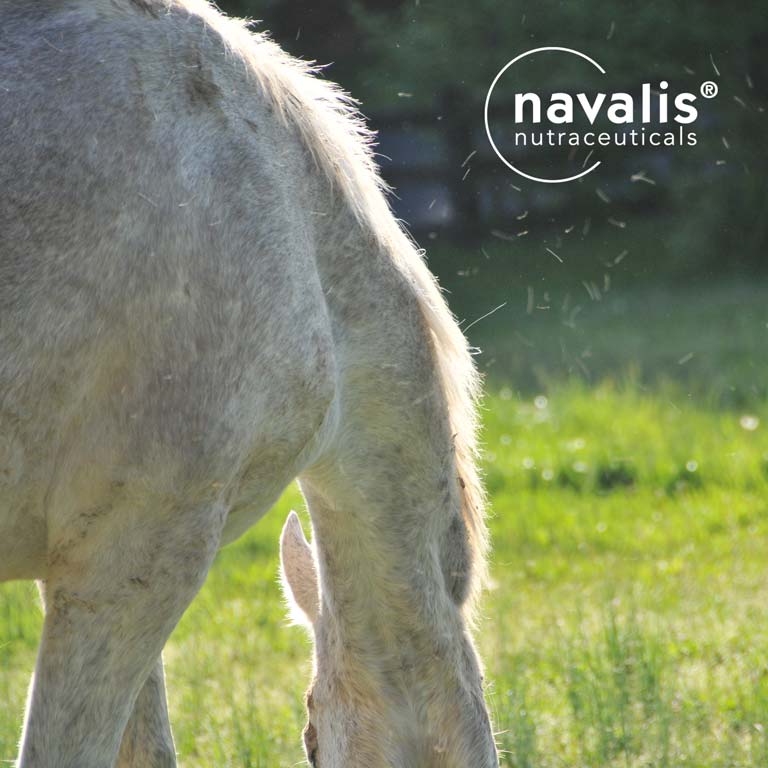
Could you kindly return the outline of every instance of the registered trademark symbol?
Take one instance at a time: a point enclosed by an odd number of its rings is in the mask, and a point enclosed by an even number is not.
[[[706,81],[702,83],[700,88],[700,92],[703,97],[709,99],[714,98],[718,93],[718,86],[715,82],[711,81]]]

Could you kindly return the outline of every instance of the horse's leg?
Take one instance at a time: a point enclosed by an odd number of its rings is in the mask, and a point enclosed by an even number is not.
[[[115,764],[122,736],[140,690],[156,665],[165,641],[203,581],[219,543],[225,507],[214,499],[187,506],[181,499],[171,500],[145,511],[135,511],[144,483],[123,494],[124,501],[107,510],[90,510],[80,515],[86,522],[80,533],[61,540],[61,546],[49,556],[51,563],[46,585],[48,606],[23,735],[20,768],[110,768]]]
[[[160,657],[152,669],[140,691],[135,703],[123,736],[116,768],[173,768],[176,764],[176,756],[167,707],[162,657]],[[44,581],[37,582],[44,607],[47,611],[47,591]]]
[[[176,755],[167,708],[164,676],[162,659],[159,658],[141,689],[123,735],[116,768],[174,768],[176,764]]]

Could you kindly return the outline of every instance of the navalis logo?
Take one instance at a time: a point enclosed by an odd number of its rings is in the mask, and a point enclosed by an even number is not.
[[[698,142],[694,126],[699,114],[696,104],[699,98],[711,99],[717,95],[718,87],[712,80],[702,83],[698,94],[687,92],[671,93],[668,80],[642,83],[635,93],[619,92],[607,93],[598,89],[574,94],[562,92],[543,93],[520,89],[521,79],[525,77],[522,65],[533,57],[557,54],[561,57],[577,57],[603,76],[607,73],[598,62],[577,50],[561,47],[543,47],[527,51],[508,62],[497,74],[487,93],[484,112],[486,132],[492,148],[503,163],[516,173],[530,180],[546,183],[561,183],[576,180],[594,171],[603,162],[593,156],[602,148],[692,147]],[[548,170],[570,159],[570,172],[544,175],[533,171],[543,165]],[[583,168],[573,173],[573,161],[583,147]],[[573,66],[575,62],[561,60],[550,65]]]

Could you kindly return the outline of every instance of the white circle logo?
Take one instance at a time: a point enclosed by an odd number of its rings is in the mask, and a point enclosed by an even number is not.
[[[711,81],[706,81],[701,84],[700,91],[701,95],[705,98],[710,99],[714,98],[718,93],[719,88],[715,82]]]
[[[569,182],[585,176],[597,168],[602,163],[598,160],[588,168],[579,173],[565,178],[549,179],[531,175],[519,169],[504,156],[495,143],[489,123],[489,106],[494,89],[502,76],[517,62],[529,56],[545,52],[562,52],[575,55],[585,60],[595,67],[601,74],[605,74],[605,70],[595,61],[590,57],[574,49],[556,46],[546,46],[527,51],[508,62],[498,73],[492,82],[487,94],[484,107],[484,118],[486,133],[492,148],[501,161],[514,172],[527,179],[534,181],[553,184]]]

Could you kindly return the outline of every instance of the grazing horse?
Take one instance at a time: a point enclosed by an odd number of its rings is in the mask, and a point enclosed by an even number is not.
[[[308,546],[295,515],[288,518],[281,541],[283,582],[312,629],[315,659],[304,738],[310,764],[324,768],[491,768],[498,763],[469,625],[486,550],[482,489],[475,466],[475,371],[464,339],[422,259],[391,213],[371,155],[370,138],[346,96],[269,41],[199,0],[0,0],[0,580],[35,579],[41,583],[45,620],[24,723],[19,768],[165,768],[176,764],[166,704],[160,651],[203,581],[218,549],[253,525],[297,476],[311,513],[314,543]]]

